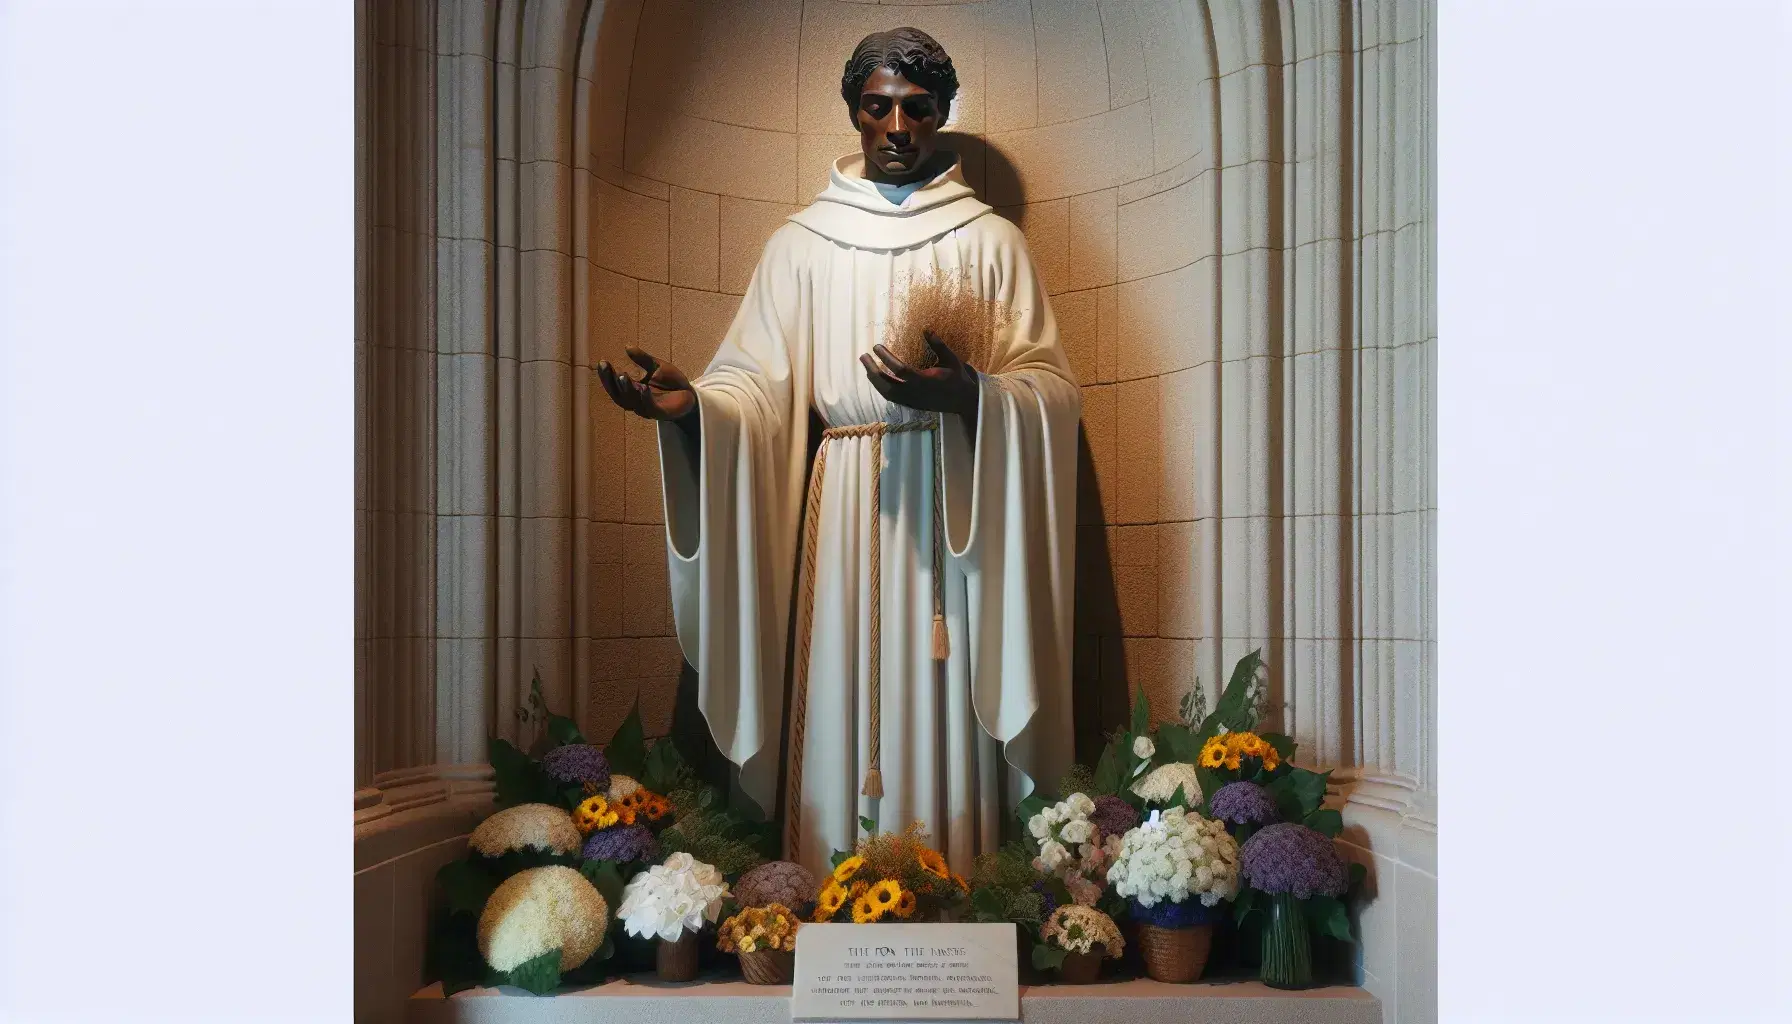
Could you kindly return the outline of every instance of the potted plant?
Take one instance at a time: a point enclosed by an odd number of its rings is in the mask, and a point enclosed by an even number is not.
[[[1326,932],[1349,940],[1348,921],[1340,899],[1349,886],[1351,872],[1329,836],[1302,824],[1285,822],[1267,825],[1251,836],[1242,850],[1242,872],[1253,890],[1267,895],[1266,909],[1268,920],[1262,931],[1261,981],[1272,987],[1287,989],[1309,988],[1313,982],[1310,922]]]
[[[1176,983],[1197,979],[1204,969],[1212,944],[1213,926],[1223,917],[1218,905],[1236,895],[1239,882],[1238,846],[1222,825],[1178,806],[1151,818],[1127,832],[1107,878],[1117,894],[1128,899],[1131,913],[1140,923],[1139,942],[1148,975],[1158,981]]]
[[[1103,958],[1119,958],[1123,953],[1124,941],[1113,919],[1096,908],[1072,903],[1056,908],[1042,927],[1040,933],[1046,952],[1041,959],[1055,960],[1060,982],[1067,984],[1090,984],[1098,979]]]
[[[775,903],[762,907],[746,908],[724,921],[719,931],[718,948],[723,952],[738,955],[745,981],[757,985],[790,984],[794,970],[794,953],[800,921],[796,914],[784,905]]]
[[[663,862],[635,875],[625,887],[618,914],[628,935],[657,939],[656,975],[664,981],[690,981],[696,977],[698,964],[697,935],[707,923],[715,923],[729,891],[721,873],[713,866],[699,862],[686,853],[674,853]]]

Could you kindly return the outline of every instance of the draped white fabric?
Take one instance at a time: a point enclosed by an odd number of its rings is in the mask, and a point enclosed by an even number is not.
[[[1076,445],[1080,399],[1020,231],[973,197],[956,167],[894,206],[861,177],[858,157],[837,163],[828,190],[773,235],[716,358],[696,383],[701,421],[696,444],[671,424],[659,431],[673,600],[678,637],[699,678],[698,703],[720,748],[741,769],[742,788],[769,812],[777,794],[786,680],[787,634],[798,588],[810,407],[830,426],[911,422],[925,415],[887,402],[869,383],[857,358],[879,341],[895,283],[936,270],[968,271],[981,294],[1007,304],[1013,315],[989,349],[974,432],[956,414],[942,417],[939,429],[887,434],[882,441],[881,509],[871,514],[871,438],[829,438],[818,527],[807,699],[789,711],[804,727],[791,739],[787,798],[800,826],[786,856],[822,871],[832,851],[852,844],[862,814],[893,830],[919,819],[956,867],[997,844],[1001,819],[1036,781],[1053,782],[1073,758],[1070,696]],[[880,529],[882,799],[859,795],[867,764],[871,529]],[[935,488],[942,485],[946,520],[943,594],[951,654],[943,663],[932,658]]]

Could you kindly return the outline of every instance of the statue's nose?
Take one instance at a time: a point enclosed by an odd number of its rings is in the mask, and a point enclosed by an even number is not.
[[[898,130],[889,132],[887,137],[891,145],[899,147],[907,146],[910,141],[910,132],[906,130]]]

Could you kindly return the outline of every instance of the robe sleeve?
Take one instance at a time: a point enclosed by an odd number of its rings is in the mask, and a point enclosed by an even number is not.
[[[977,223],[992,222],[974,241],[979,288],[1008,307],[1012,318],[990,345],[989,367],[980,367],[979,409],[973,433],[956,414],[942,417],[941,482],[948,556],[965,578],[969,678],[973,703],[982,729],[1003,744],[1005,760],[1023,775],[1012,795],[1023,796],[1040,781],[1056,780],[1074,759],[1071,686],[1075,494],[1080,393],[1060,344],[1054,317],[1018,228],[988,214]]]
[[[695,382],[700,426],[694,439],[673,423],[660,424],[659,441],[671,595],[677,634],[684,656],[696,671],[698,704],[719,749],[740,769],[740,787],[770,815],[777,785],[787,623],[806,465],[809,389],[808,347],[799,311],[803,288],[798,253],[801,229],[790,226],[773,235],[711,365]]]

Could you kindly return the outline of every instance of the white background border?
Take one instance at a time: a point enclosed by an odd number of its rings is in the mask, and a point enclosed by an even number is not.
[[[346,3],[37,3],[0,5],[0,876],[0,1020],[348,1020],[351,1002],[352,520],[352,4]],[[1442,1020],[1771,1020],[1786,1011],[1788,819],[1776,732],[1790,721],[1784,646],[1789,415],[1787,222],[1775,203],[1791,177],[1786,14],[1772,4],[1445,3],[1439,15],[1440,1005]]]

